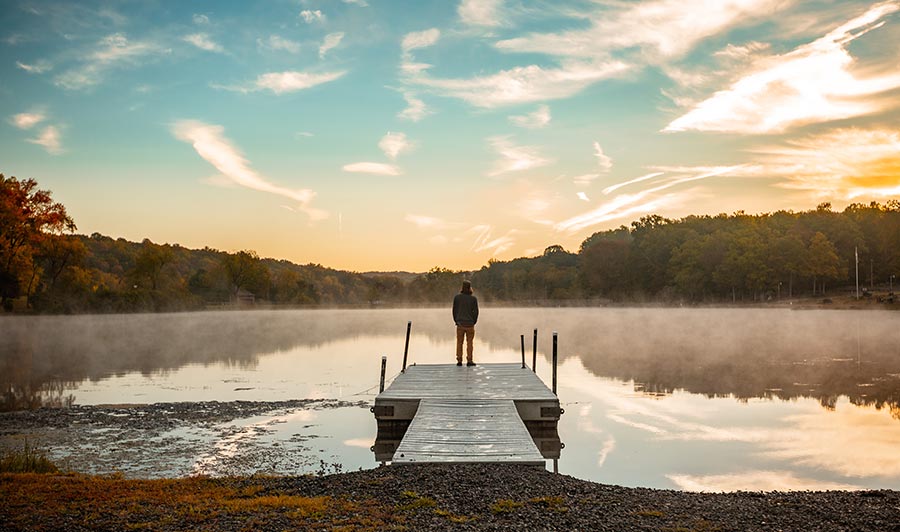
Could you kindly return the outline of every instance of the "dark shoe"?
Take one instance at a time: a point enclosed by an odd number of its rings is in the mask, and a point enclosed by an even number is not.
[[[458,366],[462,366],[462,362],[460,361],[459,361],[455,364]]]
[[[465,365],[469,367],[476,366],[476,363],[472,361],[468,361]],[[461,363],[460,364],[461,366]]]

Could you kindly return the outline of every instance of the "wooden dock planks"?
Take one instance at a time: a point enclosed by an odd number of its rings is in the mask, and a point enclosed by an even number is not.
[[[379,423],[379,433],[394,433],[398,422],[404,432],[391,460],[398,464],[445,462],[507,462],[525,464],[544,464],[544,459],[529,431],[537,426],[546,430],[548,422],[555,437],[560,412],[558,399],[532,371],[517,364],[488,364],[470,367],[447,364],[410,366],[389,387],[377,396],[373,410]]]
[[[416,415],[394,455],[393,463],[400,464],[447,462],[512,462],[526,464],[544,465],[544,460],[520,417],[512,400],[480,399],[461,399],[453,400],[427,399],[421,401]]]

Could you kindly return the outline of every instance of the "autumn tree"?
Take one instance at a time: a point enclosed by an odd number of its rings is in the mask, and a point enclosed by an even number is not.
[[[232,291],[232,295],[236,298],[242,289],[252,293],[258,297],[266,296],[269,288],[270,280],[270,274],[268,269],[261,261],[255,251],[249,250],[245,250],[232,254],[226,254],[223,258],[223,266]]]
[[[12,300],[23,295],[27,296],[29,287],[35,285],[34,277],[40,273],[34,266],[35,255],[44,241],[52,235],[60,235],[66,232],[73,232],[76,228],[74,221],[67,214],[64,206],[52,200],[50,192],[37,188],[37,182],[32,179],[20,180],[0,174],[0,304],[4,309],[11,310]]]

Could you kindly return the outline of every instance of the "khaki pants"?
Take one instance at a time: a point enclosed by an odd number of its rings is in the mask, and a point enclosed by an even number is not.
[[[473,362],[473,343],[475,332],[475,326],[457,326],[456,333],[456,337],[457,341],[456,346],[456,354],[457,362],[462,362],[462,350],[464,338],[466,339],[467,343],[467,362]]]

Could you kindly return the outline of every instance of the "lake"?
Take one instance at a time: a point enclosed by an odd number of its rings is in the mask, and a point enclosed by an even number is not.
[[[520,335],[524,334],[529,366],[533,328],[538,328],[537,375],[550,384],[551,330],[559,334],[559,397],[565,412],[558,425],[563,448],[558,472],[601,483],[701,491],[883,488],[900,489],[900,314],[884,311],[694,308],[496,308],[484,307],[477,330],[475,359],[478,363],[520,362]],[[270,472],[287,474],[377,467],[372,451],[377,425],[367,407],[377,394],[381,355],[388,356],[388,381],[400,371],[407,321],[413,321],[408,363],[454,363],[455,333],[448,308],[349,310],[216,311],[193,313],[97,316],[0,316],[0,376],[6,409],[39,405],[111,405],[197,402],[319,400],[318,407],[292,407],[199,426],[175,426],[146,437],[131,431],[127,446],[119,440],[118,468],[136,476]],[[111,452],[91,439],[110,429],[99,426],[65,440],[48,430],[28,432],[55,459],[89,472],[105,471],[98,464]],[[129,461],[140,462],[145,439],[180,450],[176,459],[129,468]],[[0,428],[8,444],[25,433],[8,414]]]

